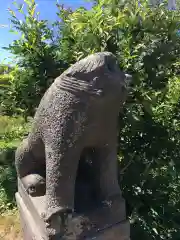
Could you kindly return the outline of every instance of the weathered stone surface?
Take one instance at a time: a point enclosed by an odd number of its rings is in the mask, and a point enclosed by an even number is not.
[[[81,214],[73,214],[72,218],[69,218],[65,226],[63,234],[58,234],[50,239],[46,232],[46,225],[44,221],[40,216],[44,210],[45,206],[45,196],[37,197],[32,197],[28,195],[23,186],[20,180],[19,182],[19,191],[16,195],[16,199],[18,206],[22,225],[23,235],[23,240],[40,240],[42,239],[47,240],[51,239],[64,240],[79,240],[83,239],[112,240],[129,240],[130,233],[129,224],[125,219],[126,218],[124,200],[122,199],[115,200],[111,205],[107,206],[100,206],[92,211],[88,211]],[[59,226],[56,227],[59,228]]]
[[[21,191],[21,183],[19,186],[19,192],[30,212],[34,214],[33,217],[41,226],[42,220],[38,220],[40,215],[44,219],[46,232],[49,236],[53,236],[60,232],[64,234],[64,220],[73,212],[80,212],[84,213],[91,208],[96,212],[98,219],[101,215],[97,209],[99,203],[104,201],[108,203],[114,202],[114,199],[122,199],[117,176],[117,134],[118,116],[119,112],[122,107],[127,95],[126,80],[126,76],[118,67],[115,56],[112,53],[106,52],[91,55],[73,65],[59,77],[58,77],[46,92],[42,99],[35,115],[31,131],[28,136],[17,149],[15,158],[17,174],[24,186],[25,191]],[[89,156],[90,162],[88,169],[92,170],[89,175],[90,183],[88,186],[81,180],[81,184],[76,184],[78,181],[78,171],[80,162],[87,161]],[[38,200],[37,204],[39,209],[43,206],[41,213],[34,209],[32,205]],[[82,197],[83,201],[80,200],[81,196],[76,191],[83,195],[83,191],[87,192],[87,198]],[[91,203],[84,205],[85,199]],[[125,217],[122,213],[117,216],[123,216],[123,221]],[[85,176],[88,171],[82,171]],[[103,222],[103,219],[96,222]],[[108,218],[112,215],[114,220],[113,212]],[[80,196],[80,198],[74,196],[76,195]]]

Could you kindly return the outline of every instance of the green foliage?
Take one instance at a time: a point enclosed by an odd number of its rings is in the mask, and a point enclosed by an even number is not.
[[[7,165],[0,165],[0,214],[2,214],[7,211],[11,209],[11,210],[15,208],[15,200],[14,195],[17,190],[16,182],[17,182],[15,169],[13,165],[9,165],[5,164]]]
[[[12,68],[11,66],[5,64],[1,64],[0,67],[0,75],[6,74],[10,72],[11,72]]]
[[[1,68],[2,66],[2,73],[0,76],[0,103],[1,101],[0,108],[0,113],[3,114],[15,113],[16,112],[15,107],[14,98],[13,94],[15,93],[14,84],[14,76],[17,71],[17,67],[16,66],[12,67],[2,65]]]
[[[15,150],[20,142],[27,134],[29,130],[31,124],[31,120],[29,119],[28,123],[25,122],[24,118],[20,117],[16,117],[0,116],[0,214],[1,214],[6,211],[15,207],[15,201],[14,196],[16,189],[16,173],[14,163],[14,154]]]
[[[3,112],[3,106],[4,98],[6,98],[6,93],[8,90],[9,89],[12,78],[11,72],[13,68],[7,65],[2,64],[1,66],[0,64],[0,103],[1,101],[0,109],[0,113]]]
[[[32,120],[28,119],[28,122],[25,122],[24,118],[20,117],[16,117],[0,116],[0,165],[6,163],[4,164],[9,164],[9,160],[10,161],[11,165],[14,160],[14,151],[17,147],[21,140],[28,134],[31,125],[31,121]]]
[[[11,78],[12,77],[8,74],[3,74],[1,75],[0,76],[0,89],[7,88],[5,87],[9,86]]]
[[[25,120],[21,117],[16,117],[0,116],[0,141],[7,142],[9,142],[13,140],[20,139],[28,132],[30,124],[25,122]]]
[[[12,28],[11,32],[20,33],[21,35],[20,39],[13,42],[7,49],[13,54],[17,56],[18,69],[13,74],[13,81],[11,81],[11,85],[9,91],[5,93],[6,97],[6,100],[4,104],[4,111],[6,114],[21,113],[26,117],[33,114],[42,96],[54,78],[58,76],[64,68],[64,64],[60,61],[59,61],[55,50],[56,48],[55,40],[53,32],[48,26],[48,21],[38,19],[40,14],[36,9],[36,4],[34,0],[25,0],[26,11],[24,10],[24,6],[14,1],[15,10],[9,9],[11,17],[10,20],[12,24]],[[16,11],[20,14],[24,20],[19,20],[16,15]]]

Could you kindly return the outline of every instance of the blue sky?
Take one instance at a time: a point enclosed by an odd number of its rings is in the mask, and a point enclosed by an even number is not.
[[[1,49],[2,47],[7,46],[14,40],[18,37],[14,34],[9,32],[10,26],[9,18],[9,14],[7,10],[8,8],[12,8],[13,4],[12,5],[13,0],[1,0],[0,17],[0,62],[2,61],[10,56],[7,51]],[[40,12],[41,19],[46,19],[50,21],[51,22],[57,19],[56,12],[56,0],[35,0],[38,5],[38,9]],[[92,4],[83,0],[59,0],[58,3],[61,4],[63,3],[66,6],[72,7],[74,9],[83,6],[87,8],[90,8]],[[22,3],[24,1],[22,0],[17,0],[18,3]]]

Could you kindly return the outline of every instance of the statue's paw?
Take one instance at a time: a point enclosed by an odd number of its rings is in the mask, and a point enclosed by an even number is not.
[[[65,230],[68,223],[68,219],[72,216],[72,209],[64,208],[55,208],[48,211],[46,212],[48,213],[42,213],[41,216],[44,219],[46,226],[47,233],[50,239],[56,239],[55,237],[58,236],[57,238],[58,239],[63,235],[64,231]]]
[[[25,189],[28,194],[34,197],[38,196],[42,196],[45,195],[46,189],[46,183],[45,178],[44,178],[38,174],[31,174],[21,179],[21,180]]]
[[[62,221],[65,217],[66,219],[66,216],[72,215],[73,210],[71,208],[65,207],[55,207],[53,208],[49,208],[46,213],[42,213],[41,216],[44,220],[47,223],[51,222],[52,219],[57,219],[61,218]]]
[[[62,220],[60,216],[58,214],[56,217],[55,215],[52,219],[51,217],[51,220],[45,222],[46,226],[46,228],[47,234],[50,239],[53,239],[53,236],[55,239],[55,236],[59,235],[59,236],[63,234],[64,230],[64,228],[62,224]]]

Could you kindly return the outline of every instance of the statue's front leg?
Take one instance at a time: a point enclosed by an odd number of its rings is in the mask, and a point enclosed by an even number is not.
[[[50,235],[54,235],[57,232],[61,231],[62,229],[57,230],[56,225],[60,228],[63,220],[67,215],[73,211],[74,207],[74,190],[75,186],[76,176],[80,154],[78,147],[73,145],[70,148],[67,144],[66,140],[59,136],[54,135],[52,141],[45,144],[46,158],[46,207],[45,220],[48,224],[47,229]]]
[[[97,165],[99,176],[98,176],[100,192],[99,190],[99,192],[100,198],[105,200],[115,196],[117,196],[121,197],[121,192],[118,181],[117,159],[117,155],[116,142],[112,141],[103,146],[103,147],[96,149],[96,159],[98,166]]]

